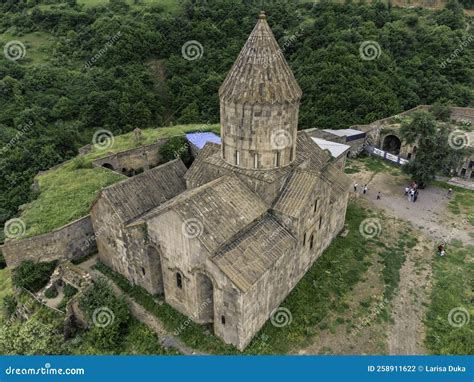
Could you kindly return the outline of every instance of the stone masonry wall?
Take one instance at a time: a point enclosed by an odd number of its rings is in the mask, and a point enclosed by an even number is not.
[[[95,238],[90,216],[88,215],[56,230],[46,234],[22,240],[16,240],[8,241],[3,245],[2,250],[8,267],[14,268],[19,265],[22,261],[31,260],[35,262],[40,262],[58,260],[68,260],[77,259],[95,253],[97,250]]]
[[[120,152],[97,159],[93,163],[93,167],[100,167],[105,165],[109,165],[116,171],[120,173],[128,173],[132,171],[136,171],[141,169],[146,170],[156,166],[162,162],[162,158],[159,152],[161,147],[167,143],[168,139],[161,139],[156,143]]]

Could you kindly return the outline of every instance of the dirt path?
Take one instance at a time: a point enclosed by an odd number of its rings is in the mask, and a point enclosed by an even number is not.
[[[425,333],[423,322],[427,304],[430,300],[431,288],[431,262],[433,255],[427,239],[422,236],[419,236],[420,243],[409,252],[405,261],[400,271],[400,279],[399,288],[390,305],[391,314],[394,324],[390,327],[387,340],[388,344],[388,353],[391,355],[418,355],[427,353],[424,343]]]
[[[375,174],[371,172],[361,171],[360,173],[352,174],[351,177],[360,185],[368,184],[369,191],[367,195],[363,195],[359,192],[357,196],[371,201],[373,206],[384,211],[390,215],[397,217],[410,223],[415,227],[427,235],[433,241],[432,246],[435,247],[437,242],[444,240],[448,241],[455,239],[462,241],[465,244],[474,244],[474,240],[469,236],[469,232],[470,227],[458,217],[452,215],[449,211],[447,207],[450,200],[446,195],[446,190],[437,187],[431,186],[420,191],[419,197],[416,203],[410,202],[404,195],[404,189],[409,180],[403,176],[396,176],[386,172],[382,172]],[[378,191],[381,193],[381,200],[376,199]]]
[[[432,261],[435,254],[436,243],[444,239],[457,239],[466,243],[473,242],[466,230],[459,229],[463,225],[450,214],[447,207],[449,202],[445,190],[435,187],[430,187],[420,191],[420,195],[416,203],[410,202],[404,195],[404,190],[407,180],[405,176],[387,172],[374,173],[369,171],[362,171],[351,176],[359,184],[368,184],[369,192],[365,195],[358,193],[352,195],[367,201],[372,208],[382,211],[388,215],[408,222],[415,230],[418,244],[407,253],[405,261],[400,271],[400,280],[398,289],[390,304],[391,317],[393,321],[387,332],[387,341],[388,353],[393,355],[416,354],[426,354],[426,349],[424,345],[425,331],[423,321],[430,298],[431,290]],[[377,200],[378,191],[381,195],[381,199]]]

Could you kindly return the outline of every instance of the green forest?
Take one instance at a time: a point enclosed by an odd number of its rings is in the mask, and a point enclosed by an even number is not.
[[[259,12],[264,7],[270,25],[303,91],[299,128],[345,128],[395,114],[418,105],[438,102],[459,106],[473,106],[474,37],[470,17],[465,14],[463,7],[472,7],[471,2],[450,0],[444,9],[433,11],[420,8],[398,8],[385,1],[367,3],[354,1],[338,2],[223,0],[143,1],[7,0],[0,3],[0,40],[4,53],[0,58],[0,225],[17,214],[21,206],[37,197],[31,185],[36,174],[75,156],[80,147],[90,143],[96,129],[107,129],[116,134],[124,134],[136,128],[156,128],[181,124],[219,122],[218,89],[254,25]],[[380,47],[378,58],[371,60],[362,59],[359,49],[363,41],[376,41]],[[25,46],[19,59],[7,58],[7,43],[19,40]],[[184,49],[190,40],[200,43],[198,57],[187,58]]]

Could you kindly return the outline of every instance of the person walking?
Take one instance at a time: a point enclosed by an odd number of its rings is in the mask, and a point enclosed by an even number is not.
[[[453,192],[452,188],[449,188],[447,193],[447,197],[450,198],[451,197]]]
[[[353,187],[354,188],[354,192],[358,192],[357,191],[358,184],[356,182]]]
[[[377,195],[377,200],[381,200],[381,195],[379,191]]]
[[[414,193],[414,197],[413,202],[416,202],[417,201],[419,192],[417,188]]]
[[[406,186],[405,189],[405,196],[408,196],[409,190],[410,190],[408,186]]]
[[[367,194],[368,190],[367,184],[366,184],[363,189],[363,194]]]

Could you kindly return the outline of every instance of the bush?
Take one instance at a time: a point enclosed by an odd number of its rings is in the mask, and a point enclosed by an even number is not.
[[[58,291],[55,285],[52,285],[52,286],[45,290],[44,296],[49,299],[50,299],[54,298],[58,296]]]
[[[64,296],[70,298],[74,296],[78,291],[75,287],[69,284],[65,284],[65,285],[63,289]]]
[[[12,271],[12,282],[14,286],[27,289],[32,292],[37,292],[43,288],[48,282],[52,273],[56,267],[57,261],[35,263],[32,261],[25,261]]]
[[[105,279],[100,279],[86,290],[79,302],[81,308],[87,316],[92,328],[88,334],[91,340],[97,348],[103,351],[114,351],[119,347],[127,328],[130,317],[129,307],[123,297],[121,298],[116,297],[111,287]]]
[[[445,122],[449,121],[451,115],[451,111],[449,107],[449,106],[443,104],[438,102],[436,102],[430,109],[430,111],[434,116],[437,120],[445,121]]]
[[[13,295],[6,295],[3,299],[3,310],[5,318],[9,319],[15,312],[17,307],[17,302]]]
[[[177,136],[171,138],[160,148],[159,152],[162,157],[164,162],[167,162],[179,158],[185,163],[189,163],[191,157],[189,151],[189,146],[184,136]]]

